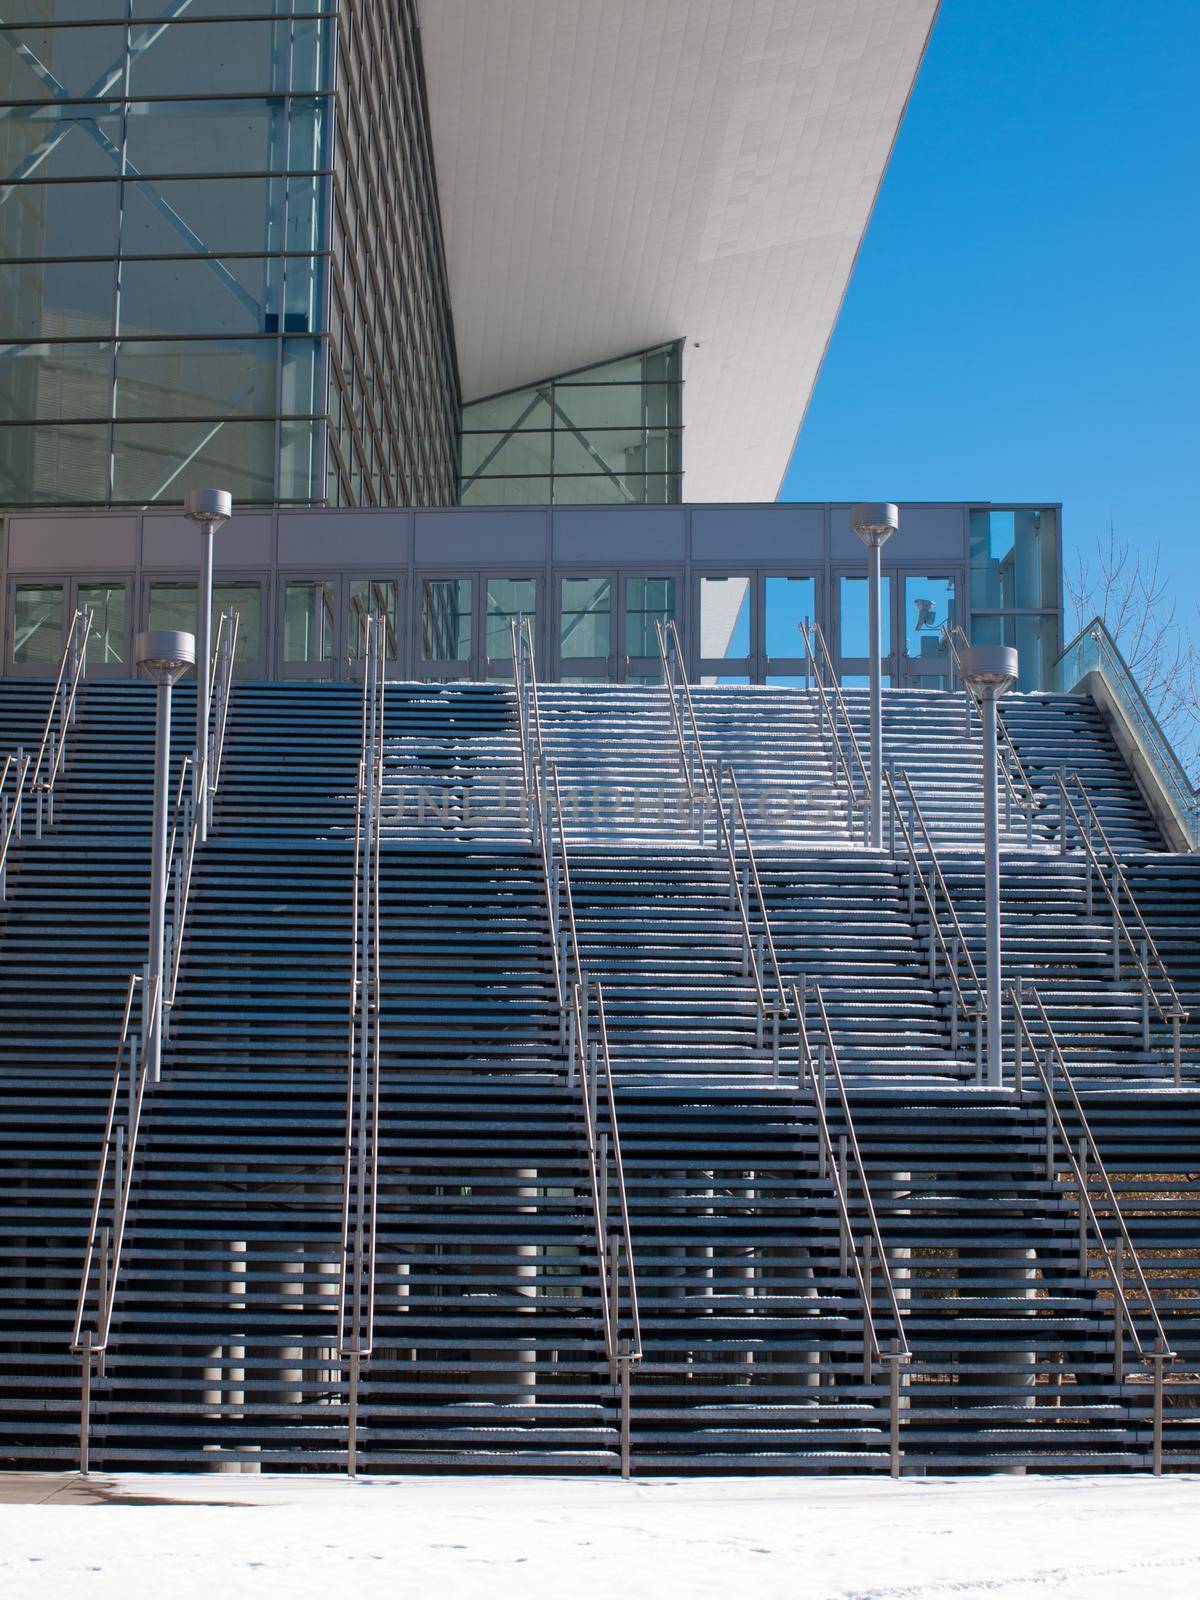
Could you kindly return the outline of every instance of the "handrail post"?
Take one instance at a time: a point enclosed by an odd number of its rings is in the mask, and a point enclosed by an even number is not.
[[[80,1415],[79,1424],[79,1471],[81,1476],[88,1477],[90,1470],[90,1426],[92,1359],[92,1331],[88,1328],[82,1334]]]
[[[1115,1273],[1117,1284],[1121,1292],[1114,1296],[1113,1304],[1114,1326],[1114,1381],[1119,1386],[1124,1384],[1124,1357],[1125,1324],[1124,1319],[1124,1238],[1118,1234],[1115,1253]]]
[[[631,1474],[631,1398],[632,1362],[630,1340],[624,1339],[620,1341],[618,1363],[620,1390],[619,1404],[620,1418],[620,1466],[622,1479],[628,1480]]]
[[[1163,1411],[1164,1407],[1163,1374],[1164,1362],[1169,1356],[1160,1338],[1159,1346],[1150,1356],[1153,1378],[1152,1425],[1152,1471],[1154,1476],[1161,1477],[1163,1469]]]
[[[863,1382],[869,1384],[873,1371],[874,1353],[872,1334],[873,1280],[873,1241],[869,1230],[863,1240],[862,1277],[862,1291],[864,1303]]]
[[[898,1338],[893,1337],[889,1363],[890,1463],[890,1475],[894,1478],[899,1478],[901,1471],[900,1415],[900,1351]]]

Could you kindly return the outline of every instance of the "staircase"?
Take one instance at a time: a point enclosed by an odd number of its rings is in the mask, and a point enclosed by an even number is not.
[[[514,692],[504,684],[388,685],[383,759],[382,1008],[376,1331],[359,1398],[358,1470],[620,1471],[621,1397],[606,1353],[583,1112],[566,1075],[542,863],[527,830]],[[199,853],[161,1084],[148,1091],[108,1357],[93,1389],[93,1464],[217,1470],[346,1469],[349,1391],[337,1336],[359,688],[287,683],[235,687],[214,834]],[[628,1394],[634,1471],[888,1471],[888,1377],[864,1366],[865,1303],[841,1250],[835,1181],[821,1166],[814,1101],[799,1085],[796,1032],[761,1025],[739,919],[709,820],[691,815],[664,690],[644,687],[540,685],[545,747],[561,778],[581,959],[605,993],[641,1304],[643,1351]],[[1041,1111],[977,1087],[973,1037],[952,1038],[945,970],[930,971],[928,917],[900,856],[866,850],[843,801],[813,698],[800,689],[693,688],[706,756],[738,772],[783,979],[824,997],[912,1354],[901,1393],[905,1471],[1143,1469],[1152,1445],[1143,1369],[1115,1378],[1109,1299],[1095,1268],[1079,1271],[1077,1203],[1066,1171],[1045,1172]],[[0,1092],[5,1107],[0,1227],[0,1460],[23,1466],[69,1464],[78,1448],[79,1362],[67,1350],[125,980],[144,958],[154,706],[147,685],[86,683],[49,832],[14,845],[0,920]],[[1167,1464],[1198,1466],[1200,1333],[1194,1020],[1184,1028],[1185,1088],[1173,1091],[1159,1046],[1145,1050],[1138,985],[1112,976],[1111,928],[1075,845],[1059,854],[1056,772],[1079,770],[1192,1018],[1200,1017],[1200,960],[1193,951],[1200,878],[1190,858],[1167,854],[1094,705],[1068,696],[1010,697],[1007,728],[1040,798],[1031,850],[1018,817],[1004,836],[1005,977],[1035,983],[1073,1069],[1180,1352],[1167,1403]],[[958,696],[895,690],[885,695],[887,751],[911,775],[973,955],[982,968],[979,741]],[[49,696],[44,683],[0,681],[0,751],[36,745]],[[191,689],[177,690],[174,757],[190,742]],[[865,745],[866,695],[847,690],[850,714]],[[866,1199],[850,1176],[856,1229]]]

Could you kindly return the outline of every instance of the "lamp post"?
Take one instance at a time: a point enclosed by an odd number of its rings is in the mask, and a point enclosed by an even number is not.
[[[135,644],[135,661],[157,685],[151,869],[151,886],[146,994],[154,993],[153,1009],[146,1035],[145,1068],[150,1083],[157,1083],[160,1077],[163,998],[165,917],[167,885],[167,845],[169,772],[172,686],[196,661],[196,643],[192,633],[172,631],[151,631],[138,634]]]
[[[870,657],[870,803],[870,846],[881,850],[883,841],[882,744],[882,701],[881,556],[882,546],[898,528],[898,507],[893,503],[860,503],[852,506],[851,521],[854,531],[866,545],[868,553]]]
[[[185,501],[185,515],[199,527],[201,539],[200,577],[197,600],[196,711],[196,747],[193,784],[198,785],[203,774],[203,789],[195,791],[199,812],[199,842],[207,840],[210,817],[210,782],[206,759],[209,742],[209,706],[211,685],[212,647],[213,548],[215,531],[232,516],[232,500],[229,491],[209,489],[188,490]]]
[[[970,646],[962,655],[960,674],[964,683],[978,695],[982,708],[983,740],[982,774],[984,797],[985,838],[984,845],[986,936],[987,1078],[989,1088],[1002,1086],[1001,932],[1000,907],[997,732],[998,700],[1015,682],[1018,672],[1018,651],[1003,645]]]

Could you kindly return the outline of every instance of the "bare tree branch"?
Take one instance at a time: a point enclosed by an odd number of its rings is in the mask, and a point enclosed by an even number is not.
[[[1200,653],[1190,629],[1180,622],[1169,579],[1163,575],[1161,545],[1135,551],[1126,540],[1118,537],[1112,518],[1106,534],[1097,539],[1093,551],[1077,551],[1064,579],[1071,631],[1078,631],[1094,617],[1100,617],[1121,648],[1137,682],[1195,782],[1200,771]]]

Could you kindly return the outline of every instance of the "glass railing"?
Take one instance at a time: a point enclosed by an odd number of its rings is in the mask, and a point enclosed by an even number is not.
[[[1072,692],[1090,672],[1100,672],[1137,734],[1144,756],[1154,767],[1187,832],[1192,849],[1200,848],[1200,798],[1179,758],[1147,702],[1117,644],[1102,620],[1097,617],[1084,627],[1055,662],[1055,687],[1061,692]]]

